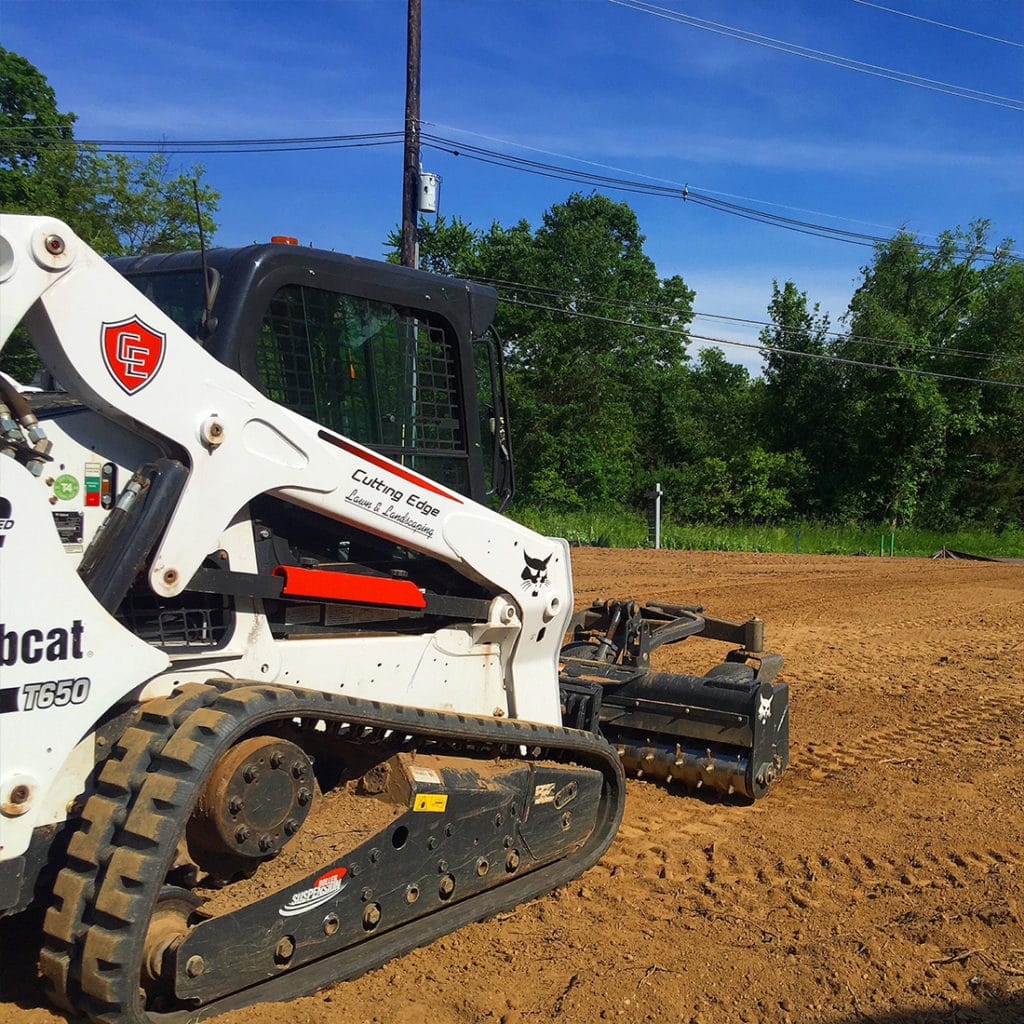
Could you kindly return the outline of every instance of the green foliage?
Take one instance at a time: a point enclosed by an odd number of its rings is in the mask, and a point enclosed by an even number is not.
[[[662,468],[655,482],[663,484],[663,509],[680,522],[722,525],[744,523],[755,524],[776,522],[787,517],[792,511],[791,492],[800,486],[806,467],[798,455],[784,455],[766,451],[759,445],[754,445],[727,458],[708,455],[697,461]]]
[[[913,523],[926,516],[932,522],[949,523],[983,512],[983,496],[992,499],[992,466],[986,471],[984,461],[994,448],[1011,456],[1016,431],[1010,431],[1007,416],[1018,419],[1022,409],[1019,393],[976,383],[855,368],[846,373],[848,423],[861,442],[845,463],[845,490],[862,496],[861,515],[886,517],[895,523]],[[966,231],[945,232],[936,251],[926,251],[910,236],[902,234],[880,247],[849,307],[850,335],[837,343],[834,350],[843,357],[969,378],[988,377],[995,371],[1002,380],[1024,384],[1020,355],[1024,306],[1020,289],[1020,265],[998,258],[984,266],[980,256],[988,247],[988,223],[979,220]],[[986,516],[995,526],[1019,513],[1020,487],[1015,498],[1004,493],[1001,513]],[[1004,461],[1012,479],[1020,460]],[[889,343],[884,349],[871,339],[884,339]]]
[[[476,248],[479,242],[479,233],[456,215],[449,223],[444,215],[438,215],[433,222],[421,216],[418,226],[420,268],[434,273],[458,277],[471,277],[477,274]],[[396,264],[400,262],[401,231],[397,228],[390,231],[385,244],[385,254],[388,261]]]
[[[781,289],[774,280],[768,311],[772,326],[762,329],[759,340],[765,345],[764,385],[757,397],[756,417],[759,431],[772,451],[787,455],[794,463],[794,506],[809,514],[820,514],[833,508],[841,479],[838,445],[845,433],[839,421],[843,411],[843,377],[832,362],[811,357],[826,355],[830,346],[828,317],[820,315],[817,304],[808,310],[807,296],[788,280]],[[807,353],[809,357],[794,357],[791,352]]]
[[[88,146],[73,145],[52,149],[40,156],[31,186],[29,203],[15,212],[44,213],[64,219],[81,238],[105,257],[197,249],[200,243],[193,190],[197,189],[204,234],[208,243],[217,227],[212,215],[216,208],[220,193],[202,181],[205,169],[199,164],[175,175],[165,154],[153,154],[144,160],[134,160],[121,155],[101,156]]]
[[[119,155],[103,156],[93,147],[73,141],[74,114],[59,112],[55,95],[44,76],[22,56],[0,48],[0,203],[7,212],[51,215],[65,220],[89,245],[108,256],[198,248],[199,238],[195,206],[196,188],[204,232],[209,240],[217,227],[213,217],[220,194],[201,180],[205,172],[200,164],[175,174],[165,154],[156,153],[142,161]]]
[[[979,377],[1024,384],[1024,267],[1006,258],[1011,242],[999,243],[996,258],[989,257],[988,224],[979,220],[966,231],[945,232],[937,249],[928,249],[904,232],[878,247],[845,316],[848,334],[834,335],[791,282],[774,290],[769,312],[774,325],[761,333],[765,345],[837,357],[850,362],[787,358],[769,351],[761,407],[761,431],[769,447],[776,452],[802,455],[808,468],[804,488],[793,491],[795,513],[808,516],[906,525],[925,522],[948,527],[962,521],[983,521],[996,528],[1021,522],[1024,509],[1024,454],[1019,426],[1024,408],[1023,392],[980,384]],[[924,375],[930,372],[969,379],[959,380]],[[892,372],[893,366],[923,373]]]
[[[758,392],[745,368],[728,362],[718,348],[702,350],[695,365],[677,365],[671,386],[650,421],[650,444],[657,456],[648,471],[646,491],[660,482],[665,492],[664,509],[681,521],[711,523],[770,522],[790,513],[793,491],[800,488],[808,469],[800,452],[784,454],[766,450],[754,431]]]
[[[760,334],[766,365],[758,380],[711,348],[690,361],[686,342],[694,295],[681,278],[661,279],[643,249],[643,237],[631,208],[600,195],[574,195],[547,211],[536,230],[524,221],[479,232],[458,218],[421,224],[421,250],[426,268],[488,280],[500,290],[498,326],[506,342],[509,395],[521,501],[577,513],[622,506],[639,508],[656,482],[664,486],[664,510],[675,522],[714,525],[779,523],[799,517],[828,522],[886,522],[892,527],[928,522],[944,529],[971,520],[999,529],[1024,524],[1024,391],[892,371],[896,367],[1024,384],[1024,265],[1009,258],[1009,240],[990,255],[987,222],[944,234],[935,249],[902,232],[876,249],[838,333],[793,281],[773,282],[768,325]]]
[[[623,320],[657,327],[671,324],[683,331],[691,316],[692,293],[680,279],[661,281],[644,248],[634,211],[601,195],[575,195],[548,211],[534,233],[523,222],[508,231],[496,225],[481,239],[480,256],[486,276],[509,282],[501,291],[512,302],[501,305],[498,327],[508,343],[509,396],[522,492],[535,500],[579,507],[594,501],[631,502],[641,495],[652,453],[643,444],[652,427],[645,413],[666,399],[674,369],[685,357],[685,338],[678,334],[623,325]],[[576,310],[587,315],[585,320],[540,307]]]
[[[644,239],[632,208],[601,195],[574,195],[547,211],[535,230],[525,220],[506,228],[494,222],[487,232],[477,232],[457,218],[420,226],[420,254],[424,268],[472,276],[496,283],[504,300],[499,307],[497,326],[506,343],[506,372],[520,493],[540,503],[554,503],[566,508],[583,508],[595,502],[637,502],[664,456],[663,447],[649,443],[660,432],[660,416],[676,399],[680,368],[686,359],[686,328],[692,316],[692,292],[678,276],[662,280],[643,248]],[[392,231],[387,244],[396,249],[399,234]],[[585,314],[587,318],[566,316],[565,309]]]
[[[19,324],[8,339],[0,356],[0,369],[18,382],[26,383],[31,382],[40,365],[39,359],[31,343],[27,330]]]
[[[24,57],[0,47],[0,209],[13,210],[22,207],[28,201],[29,183],[41,155],[47,153],[49,144],[71,140],[76,115],[58,111],[55,94],[44,76]]]
[[[797,554],[797,534],[799,530],[799,554],[879,557],[880,541],[883,536],[887,558],[892,530],[890,523],[839,525],[809,521],[792,525],[686,525],[667,518],[662,525],[662,548],[669,550],[723,551]],[[517,503],[510,512],[515,520],[544,535],[565,537],[572,545],[635,549],[649,546],[646,520],[641,514],[624,510],[596,512],[567,512],[561,509],[530,507]],[[979,527],[943,531],[911,528],[895,530],[894,546],[896,557],[930,557],[943,548],[991,558],[1024,558],[1024,530],[997,531]]]
[[[49,215],[64,220],[83,240],[102,255],[111,256],[192,249],[199,247],[199,230],[196,220],[196,197],[207,242],[213,237],[219,193],[202,180],[205,172],[200,164],[175,173],[166,155],[157,153],[141,161],[121,155],[102,155],[94,147],[73,141],[74,114],[59,112],[55,95],[44,75],[22,56],[0,47],[0,205],[6,212]],[[25,339],[13,338],[4,351],[0,367],[20,380],[30,379],[38,363]]]

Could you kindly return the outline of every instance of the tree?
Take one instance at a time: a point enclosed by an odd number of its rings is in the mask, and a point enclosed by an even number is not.
[[[951,499],[955,486],[949,472],[953,452],[980,428],[977,412],[978,385],[961,386],[932,376],[857,366],[847,373],[847,421],[850,434],[858,442],[845,467],[847,495],[857,497],[855,510],[860,516],[912,523],[923,510],[932,522],[953,522],[956,516]],[[960,361],[958,338],[969,323],[979,288],[984,288],[976,262],[985,244],[986,225],[979,222],[967,232],[945,233],[936,251],[925,249],[913,235],[903,232],[877,248],[873,264],[863,269],[864,279],[852,298],[847,318],[851,334],[836,346],[837,355],[856,361],[911,370],[978,377],[978,363],[966,368]]]
[[[456,215],[449,223],[444,215],[438,215],[433,222],[421,216],[418,227],[419,265],[421,269],[448,276],[463,277],[473,276],[477,269],[477,248],[480,236],[478,232]],[[396,227],[389,234],[385,244],[385,254],[389,262],[400,263],[401,231]]]
[[[99,153],[95,147],[73,141],[74,114],[59,112],[55,95],[44,75],[22,56],[0,48],[0,204],[6,212],[47,215],[66,221],[83,240],[102,255],[111,256],[191,249],[200,246],[195,200],[207,242],[213,237],[219,193],[202,180],[206,171],[200,164],[174,174],[166,154],[156,153],[144,160]],[[24,334],[11,339],[0,358],[0,367],[19,379],[30,379],[38,363]]]
[[[634,211],[599,194],[574,195],[547,211],[536,231],[524,220],[506,228],[495,221],[487,232],[477,232],[458,218],[420,225],[420,257],[423,268],[496,282],[502,297],[496,323],[505,341],[508,391],[520,495],[534,502],[574,507],[639,500],[666,451],[659,411],[669,406],[678,383],[677,371],[686,357],[686,328],[692,316],[693,293],[679,276],[662,280],[646,253]],[[388,235],[389,259],[397,260],[398,230]]]
[[[1007,258],[1013,244],[1006,240],[990,252],[987,222],[978,221],[967,229],[943,233],[937,246],[926,246],[904,231],[878,247],[845,316],[848,335],[814,337],[801,293],[776,292],[771,314],[785,334],[773,329],[762,335],[767,343],[795,339],[799,348],[824,352],[849,362],[817,370],[768,365],[765,390],[771,438],[778,449],[791,444],[807,455],[811,475],[808,508],[830,517],[909,524],[923,520],[938,528],[981,517],[997,524],[1019,520],[1023,469],[1018,439],[1021,407],[1020,392],[984,384],[979,377],[1021,384],[1022,306],[1020,264]]]
[[[1016,386],[1006,387],[951,381],[942,384],[950,412],[945,470],[925,496],[930,513],[936,518],[977,520],[995,528],[1024,525],[1024,437],[1019,426],[1024,420],[1024,289],[1024,264],[1001,257],[956,281],[955,320],[947,323],[947,340],[941,362],[943,371],[960,376],[978,376]],[[1009,252],[1010,242],[1000,243],[998,253]]]
[[[656,481],[666,488],[666,506],[676,518],[712,522],[776,520],[794,515],[836,520],[951,525],[966,517],[1001,526],[1024,522],[1024,390],[992,387],[978,377],[1024,386],[1024,266],[1012,258],[1009,240],[990,251],[985,221],[942,235],[937,247],[924,246],[904,231],[878,247],[844,318],[848,333],[839,334],[793,282],[773,283],[768,325],[760,335],[767,367],[757,381],[710,349],[689,363],[686,342],[693,294],[680,277],[661,279],[645,251],[634,211],[601,195],[576,195],[548,210],[536,230],[525,221],[480,232],[456,218],[423,227],[420,250],[426,267],[499,283],[498,327],[506,342],[509,393],[521,496],[528,501],[578,508],[640,502]]]
[[[110,156],[101,171],[104,187],[98,197],[98,205],[114,237],[104,249],[111,255],[122,255],[193,250],[199,248],[200,241],[196,207],[197,199],[204,235],[208,241],[217,227],[211,215],[216,208],[220,193],[201,181],[205,172],[202,165],[195,165],[177,174],[173,173],[166,155],[157,152],[144,161],[131,160],[121,155]]]
[[[756,432],[757,389],[744,367],[729,362],[719,348],[704,348],[694,363],[677,365],[647,442],[657,453],[649,482],[661,482],[665,492],[664,507],[676,520],[712,524],[767,522],[788,516],[793,509],[793,494],[801,489],[806,468],[799,453],[783,454],[766,450]]]
[[[73,141],[74,114],[58,111],[56,98],[44,75],[22,56],[0,48],[0,201],[7,212],[53,215],[66,221],[79,236],[104,256],[123,255],[198,247],[199,237],[195,206],[196,190],[204,233],[209,240],[217,228],[213,218],[220,194],[201,180],[206,172],[200,164],[174,174],[166,154],[157,153],[144,160],[99,153],[95,147]]]
[[[834,511],[836,491],[840,487],[842,446],[848,440],[836,421],[843,411],[841,370],[834,363],[814,357],[827,355],[830,348],[830,323],[816,305],[809,309],[807,295],[787,280],[781,289],[774,280],[768,312],[772,325],[763,329],[758,339],[764,346],[764,382],[759,394],[759,432],[770,450],[791,457],[803,483],[802,492],[792,495],[796,510],[804,514],[819,515]]]
[[[673,371],[686,357],[686,328],[692,316],[692,292],[679,277],[662,280],[643,248],[643,236],[631,207],[598,194],[574,195],[547,211],[535,233],[524,221],[508,230],[495,225],[480,243],[481,266],[488,277],[505,281],[498,325],[508,344],[509,395],[522,494],[534,501],[578,508],[640,500],[660,452],[649,442],[660,427],[651,417],[674,381]]]
[[[59,112],[54,92],[43,75],[24,57],[0,47],[0,208],[11,210],[24,206],[30,199],[30,183],[40,155],[46,152],[48,144],[71,141],[76,114]]]

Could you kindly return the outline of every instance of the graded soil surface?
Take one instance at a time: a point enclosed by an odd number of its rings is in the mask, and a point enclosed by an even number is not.
[[[738,619],[755,612],[765,620],[768,646],[786,656],[783,678],[791,685],[791,766],[767,797],[754,805],[688,795],[643,779],[630,779],[622,829],[601,862],[565,888],[432,943],[358,979],[290,1003],[259,1006],[218,1017],[225,1024],[587,1024],[598,1020],[693,1022],[827,1022],[831,1024],[1021,1024],[1024,1009],[1024,566],[957,561],[601,550],[574,551],[577,602],[612,596],[703,604],[713,613]],[[60,1020],[25,979],[0,1007],[4,1024],[44,1024]],[[717,644],[693,639],[659,655],[658,668],[683,670],[710,666],[724,650]]]

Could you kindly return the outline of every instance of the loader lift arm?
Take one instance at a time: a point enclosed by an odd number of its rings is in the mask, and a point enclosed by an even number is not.
[[[4,512],[0,600],[0,916],[48,900],[40,969],[56,1005],[104,1024],[172,1024],[267,999],[291,998],[362,972],[456,927],[543,893],[586,870],[611,843],[624,809],[624,768],[758,798],[786,763],[787,694],[756,623],[728,624],[692,608],[611,600],[573,617],[569,545],[537,534],[498,514],[511,492],[511,466],[493,290],[332,253],[275,245],[211,251],[207,279],[198,253],[104,263],[60,221],[0,216],[0,346],[22,321],[47,369],[70,393],[32,407],[1,391],[0,509]],[[650,666],[657,647],[702,634],[740,645],[704,677],[669,675]],[[25,599],[30,578],[47,600]]]

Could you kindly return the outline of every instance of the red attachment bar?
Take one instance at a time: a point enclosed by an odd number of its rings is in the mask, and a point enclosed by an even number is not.
[[[308,569],[291,566],[277,566],[273,571],[273,575],[283,577],[285,582],[282,591],[283,596],[355,602],[362,604],[383,605],[419,609],[426,607],[425,598],[416,585],[410,581],[360,575],[350,573]]]

